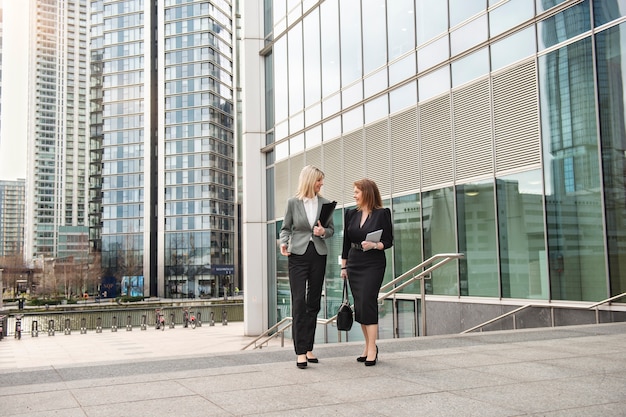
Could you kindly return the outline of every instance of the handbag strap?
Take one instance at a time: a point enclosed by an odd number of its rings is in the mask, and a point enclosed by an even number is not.
[[[345,278],[342,280],[344,281],[343,286],[343,300],[345,301],[349,301],[348,290],[348,286],[347,279]]]

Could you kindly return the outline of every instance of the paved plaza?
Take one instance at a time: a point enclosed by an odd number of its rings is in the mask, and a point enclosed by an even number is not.
[[[227,325],[204,326],[193,329],[176,328],[158,332],[155,328],[111,331],[31,336],[27,334],[20,340],[6,338],[0,342],[0,416],[90,416],[171,416],[182,417],[221,416],[329,416],[620,416],[626,415],[626,323],[593,325],[387,340],[379,341],[380,354],[377,366],[365,367],[355,359],[363,350],[360,342],[320,345],[314,349],[321,362],[298,370],[290,340],[282,348],[277,341],[262,349],[241,351],[253,338],[243,336],[242,322],[232,322]]]

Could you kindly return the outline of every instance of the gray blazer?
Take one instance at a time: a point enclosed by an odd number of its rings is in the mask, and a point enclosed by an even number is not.
[[[304,254],[308,245],[310,239],[312,238],[316,251],[320,255],[327,255],[328,251],[326,244],[324,240],[333,236],[334,232],[334,225],[332,215],[325,229],[325,233],[324,238],[314,235],[313,230],[308,221],[303,200],[293,197],[288,200],[286,212],[280,232],[280,245],[286,244],[288,252],[299,255]],[[331,202],[327,199],[318,196],[318,205],[316,218],[319,218],[322,204]]]

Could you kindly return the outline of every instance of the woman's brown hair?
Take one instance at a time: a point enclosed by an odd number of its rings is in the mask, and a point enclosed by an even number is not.
[[[362,179],[354,182],[354,186],[360,190],[362,194],[362,205],[365,206],[371,210],[378,209],[383,207],[382,200],[379,190],[375,182],[369,179]],[[359,207],[360,210],[363,207]]]

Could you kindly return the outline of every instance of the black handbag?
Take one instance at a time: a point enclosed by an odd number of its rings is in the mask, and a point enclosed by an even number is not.
[[[337,322],[337,329],[340,331],[350,331],[353,323],[353,313],[352,308],[349,301],[348,294],[347,279],[344,279],[343,294],[343,301],[338,310],[336,324]]]

